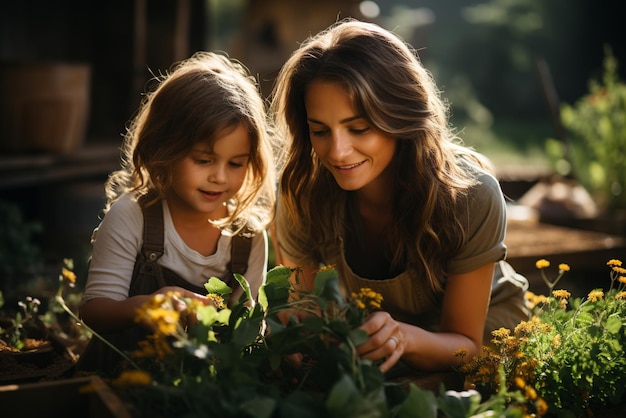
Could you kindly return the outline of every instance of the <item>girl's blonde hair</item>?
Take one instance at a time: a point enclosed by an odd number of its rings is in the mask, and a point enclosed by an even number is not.
[[[423,273],[432,288],[439,289],[447,264],[460,248],[464,240],[463,218],[467,216],[460,208],[464,207],[459,200],[475,182],[475,176],[469,172],[467,165],[486,168],[488,162],[471,150],[462,146],[448,124],[448,110],[430,74],[421,64],[414,50],[396,35],[374,24],[347,19],[339,22],[303,43],[281,69],[274,89],[271,112],[275,115],[277,130],[290,141],[285,164],[280,180],[280,194],[291,222],[307,241],[305,251],[310,251],[312,262],[320,262],[326,243],[340,240],[339,235],[344,229],[344,210],[347,193],[339,188],[332,175],[322,164],[312,149],[304,101],[307,88],[315,80],[337,82],[346,88],[356,112],[369,121],[376,130],[397,140],[396,154],[392,163],[395,169],[394,180],[393,224],[389,231],[387,246],[393,268],[403,271],[409,266]]]
[[[128,126],[122,150],[122,168],[111,174],[105,185],[107,200],[105,211],[124,193],[133,193],[137,197],[144,195],[154,196],[150,203],[162,200],[172,181],[172,164],[188,155],[194,145],[200,141],[214,141],[242,123],[248,130],[251,143],[250,156],[246,176],[241,188],[233,198],[228,217],[216,222],[218,226],[237,232],[245,227],[254,232],[265,229],[272,217],[275,198],[275,163],[273,159],[273,138],[264,103],[255,80],[242,64],[224,55],[208,52],[198,52],[191,57],[174,65],[165,75],[155,76],[156,88],[145,95],[137,113]]]

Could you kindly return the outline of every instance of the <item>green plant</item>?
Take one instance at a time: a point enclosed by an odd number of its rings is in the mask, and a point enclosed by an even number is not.
[[[570,136],[569,151],[563,143],[553,140],[547,142],[548,153],[555,159],[559,160],[565,168],[561,174],[569,174],[570,169],[586,188],[598,197],[603,207],[609,212],[626,209],[626,166],[623,161],[623,157],[626,153],[626,84],[620,80],[617,70],[618,63],[610,47],[606,46],[602,77],[600,81],[592,79],[589,83],[589,92],[573,105],[563,104],[561,108],[561,119]]]
[[[42,257],[40,248],[34,243],[34,236],[42,231],[42,225],[38,222],[30,222],[25,220],[19,207],[15,204],[11,202],[0,200],[0,274],[10,274],[25,269],[23,268],[34,267],[40,265]]]
[[[17,302],[17,310],[6,311],[0,319],[0,351],[17,352],[51,346],[51,337],[60,342],[65,342],[69,340],[74,344],[80,341],[86,342],[91,335],[86,328],[77,326],[77,319],[67,301],[68,299],[73,307],[78,305],[79,294],[67,292],[68,288],[75,288],[76,277],[73,271],[73,260],[64,258],[56,294],[50,296],[50,300],[44,299],[44,303],[37,297],[27,296]],[[67,311],[75,317],[70,321],[64,321],[61,315]],[[3,294],[0,290],[0,308],[4,307],[5,303]]]
[[[529,409],[538,415],[567,416],[582,417],[607,406],[626,402],[626,359],[623,354],[626,343],[626,271],[619,260],[611,260],[607,263],[610,268],[611,287],[606,291],[595,289],[589,292],[586,298],[570,299],[570,294],[565,290],[552,290],[549,297],[528,294],[528,299],[532,303],[534,315],[530,321],[520,323],[514,330],[502,329],[493,332],[495,349],[485,347],[481,355],[464,363],[461,367],[469,382],[485,395],[499,389],[503,383],[510,389],[519,388],[526,396]],[[498,367],[503,367],[506,378],[503,382],[497,380]],[[536,266],[542,270],[550,266],[546,260],[539,260]],[[570,268],[562,264],[559,268],[558,279]]]
[[[31,297],[27,297],[22,301],[17,302],[19,309],[11,316],[5,316],[0,324],[0,349],[7,351],[18,352],[35,348],[41,345],[41,338],[46,330],[38,315],[38,311],[41,304],[39,299]],[[0,291],[0,309],[4,304],[4,300]]]
[[[355,347],[368,337],[359,328],[370,311],[380,308],[381,296],[369,289],[363,289],[346,299],[342,296],[336,271],[331,268],[322,269],[316,276],[314,289],[306,290],[290,284],[289,277],[295,272],[281,265],[270,270],[256,302],[251,298],[249,286],[244,277],[235,275],[244,290],[242,297],[229,309],[222,302],[232,290],[221,280],[212,277],[205,286],[213,303],[206,306],[173,292],[155,296],[138,311],[137,320],[151,325],[152,333],[135,352],[123,355],[128,360],[128,368],[110,382],[124,400],[132,406],[133,417],[208,416],[235,417],[388,417],[461,418],[496,413],[503,417],[521,417],[521,411],[511,400],[522,398],[519,393],[504,388],[484,402],[477,391],[446,391],[443,386],[438,395],[416,386],[387,382],[377,365],[358,356]],[[307,314],[303,319],[291,314],[296,308]],[[185,309],[179,310],[181,300],[185,302]]]

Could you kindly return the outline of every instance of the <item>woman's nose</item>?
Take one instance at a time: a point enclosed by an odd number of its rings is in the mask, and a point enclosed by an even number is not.
[[[333,134],[330,146],[329,155],[330,158],[336,161],[341,161],[352,152],[352,145],[350,140],[344,133],[339,132]]]

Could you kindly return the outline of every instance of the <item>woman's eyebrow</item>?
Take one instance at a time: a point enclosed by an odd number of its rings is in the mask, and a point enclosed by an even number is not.
[[[362,116],[356,115],[340,120],[339,122],[342,124],[350,122],[355,120],[362,119]],[[317,124],[324,125],[324,123],[313,118],[307,118],[307,121],[313,123]]]

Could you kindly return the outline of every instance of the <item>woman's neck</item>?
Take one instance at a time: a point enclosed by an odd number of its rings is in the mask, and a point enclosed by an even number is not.
[[[393,207],[393,195],[394,191],[391,170],[387,169],[377,179],[361,189],[355,192],[357,207],[362,218],[367,219],[373,217],[380,219],[388,217],[392,215]]]

